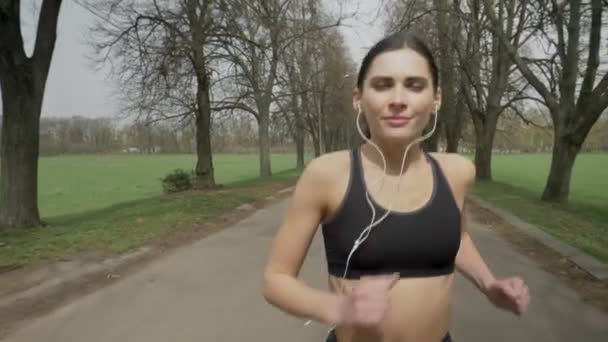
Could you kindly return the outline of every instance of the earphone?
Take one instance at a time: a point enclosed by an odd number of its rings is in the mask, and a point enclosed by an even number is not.
[[[371,222],[364,228],[357,239],[355,240],[347,259],[342,279],[346,278],[351,257],[359,247],[367,238],[371,232],[372,229],[378,225],[389,215],[393,208],[395,195],[392,199],[388,208],[383,216],[376,220],[376,212],[375,207],[372,202],[368,191],[366,188],[366,200],[372,212]],[[419,143],[431,137],[437,127],[438,117],[439,103],[435,101],[435,106],[433,126],[429,133],[416,139],[409,144],[404,152],[396,190],[397,194],[399,193],[403,171],[407,154],[411,146],[417,143]],[[364,140],[375,148],[379,153],[382,159],[383,165],[383,173],[379,180],[373,183],[374,184],[381,182],[379,192],[382,188],[386,174],[386,160],[380,148],[368,138],[365,135],[362,131],[360,124],[360,117],[362,113],[360,104],[357,104],[358,113],[356,119],[356,125],[358,132]],[[313,320],[309,320],[304,324],[306,325],[310,324]],[[329,328],[329,332],[336,327],[333,326]]]
[[[389,206],[385,213],[378,221],[374,221],[376,214],[375,207],[371,201],[369,193],[366,188],[366,199],[372,211],[372,219],[370,223],[361,233],[355,241],[347,260],[344,273],[342,279],[346,277],[351,256],[358,247],[367,239],[372,228],[381,223],[390,213],[392,211],[393,201],[391,201]],[[438,112],[439,104],[435,103],[434,121],[432,130],[425,135],[412,141],[406,148],[402,160],[401,168],[399,174],[399,180],[397,184],[397,194],[399,193],[403,171],[405,164],[405,160],[410,147],[414,144],[421,142],[429,138],[434,133],[438,119]],[[358,113],[356,121],[356,125],[359,132],[363,139],[371,145],[374,146],[381,156],[383,163],[383,174],[380,180],[382,183],[379,190],[382,189],[383,182],[386,175],[386,161],[381,149],[368,138],[363,133],[360,126],[361,107],[358,104]]]

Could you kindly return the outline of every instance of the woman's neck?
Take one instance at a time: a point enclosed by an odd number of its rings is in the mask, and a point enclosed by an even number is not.
[[[407,155],[404,164],[403,161],[403,157],[409,143],[397,144],[393,142],[385,143],[372,140],[380,149],[384,156],[386,163],[386,173],[389,175],[399,175],[400,171],[404,172],[412,166],[417,164],[423,160],[423,152],[421,148],[420,143],[412,144],[407,151]],[[369,143],[362,144],[362,151],[368,160],[377,165],[379,169],[383,169],[383,161],[377,149]],[[401,170],[402,166],[403,162],[403,170]]]

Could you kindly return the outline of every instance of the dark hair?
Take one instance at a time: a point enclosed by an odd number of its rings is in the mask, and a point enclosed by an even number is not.
[[[363,91],[363,83],[370,66],[375,57],[384,52],[393,51],[405,48],[412,49],[424,57],[427,61],[429,65],[434,89],[436,90],[438,86],[438,69],[433,56],[430,50],[422,40],[416,35],[406,32],[397,32],[384,38],[375,44],[367,53],[363,60],[358,74],[357,85],[360,91]]]

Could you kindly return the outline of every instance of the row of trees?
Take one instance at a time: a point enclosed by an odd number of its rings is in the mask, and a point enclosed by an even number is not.
[[[183,127],[172,122],[158,122],[151,124],[140,122],[129,124],[121,124],[118,120],[111,118],[90,118],[77,116],[70,118],[42,118],[40,124],[40,156],[50,156],[66,154],[140,153],[144,154],[155,153],[196,153],[196,133],[194,125],[187,125]],[[229,152],[254,151],[257,144],[257,126],[254,120],[247,116],[242,116],[222,121],[212,120],[211,139],[214,153],[223,152]],[[294,151],[294,142],[282,121],[271,123],[270,134],[271,147],[275,150]],[[310,139],[307,139],[308,148],[310,148]]]
[[[215,187],[211,142],[211,121],[234,120],[245,115],[256,120],[260,162],[260,177],[272,175],[270,159],[271,125],[282,128],[275,131],[291,136],[297,147],[299,168],[304,165],[304,144],[308,136],[314,143],[316,154],[347,146],[353,136],[349,94],[352,87],[355,69],[337,29],[344,15],[329,16],[317,0],[155,0],[151,1],[121,0],[77,1],[98,18],[90,32],[92,55],[100,66],[109,65],[119,89],[122,112],[136,116],[136,121],[147,125],[166,120],[176,121],[185,127],[191,123],[194,128],[197,157],[195,186],[200,189]],[[0,194],[0,226],[31,227],[40,223],[37,201],[37,184],[40,119],[40,106],[56,38],[57,21],[62,0],[42,0],[33,56],[26,56],[20,31],[20,0],[11,0],[0,6],[0,84],[3,104],[2,147]]]
[[[171,121],[164,121],[148,124],[141,122],[122,124],[114,118],[90,118],[78,116],[70,118],[41,118],[40,127],[40,156],[50,156],[68,154],[139,153],[143,154],[158,153],[196,153],[196,134],[194,124],[181,126]],[[543,127],[528,124],[515,114],[508,112],[499,119],[492,153],[550,152],[552,147],[552,130],[550,126]],[[213,153],[224,153],[255,152],[258,138],[257,124],[249,115],[234,116],[228,120],[218,120],[214,117],[211,123],[211,144]],[[288,129],[294,124],[285,122],[285,111],[275,115],[269,129],[271,150],[278,152],[295,152],[296,148],[294,138]],[[324,129],[327,137],[323,150],[329,151],[350,146],[359,140],[349,141],[341,136],[341,127],[349,118],[345,115],[328,115]],[[608,151],[608,116],[596,123],[584,143],[581,151]],[[462,123],[461,139],[459,141],[459,151],[466,153],[474,152],[476,143],[474,127],[471,121],[465,118]],[[306,134],[304,143],[305,149],[320,152],[318,142],[313,140],[313,134]],[[539,114],[526,113],[526,117],[538,117],[540,122],[544,116]],[[315,122],[308,122],[312,128],[306,132],[316,132]],[[442,150],[448,146],[441,146]]]
[[[608,3],[602,0],[542,1],[514,0],[497,1],[489,0],[386,0],[386,31],[410,30],[422,33],[430,41],[441,69],[441,84],[444,96],[441,126],[449,151],[456,151],[462,127],[462,117],[467,111],[472,119],[476,136],[475,159],[479,179],[491,179],[491,157],[499,118],[507,111],[516,113],[525,121],[533,125],[541,124],[523,114],[525,109],[538,104],[550,113],[552,136],[552,160],[549,174],[541,199],[549,201],[566,201],[569,195],[571,174],[575,160],[594,124],[608,105],[608,75],[602,55],[602,34],[606,35],[605,14]]]
[[[323,119],[325,112],[344,113],[345,97],[334,96],[348,85],[345,78],[335,76],[354,72],[353,64],[348,57],[342,40],[336,29],[341,18],[329,18],[317,0],[209,0],[158,1],[148,2],[107,0],[88,4],[87,8],[101,18],[92,31],[91,41],[96,56],[103,56],[98,62],[104,64],[109,63],[122,89],[125,112],[138,113],[138,119],[148,122],[170,119],[193,120],[196,124],[198,162],[196,168],[197,188],[215,187],[211,150],[211,116],[224,120],[246,114],[256,119],[258,136],[260,176],[264,177],[272,175],[270,159],[270,125],[282,119],[298,147],[299,166],[303,166],[303,147],[305,132],[309,132],[318,147],[318,153],[325,146],[323,125],[315,124]]]
[[[168,120],[183,127],[192,127],[197,157],[196,188],[215,187],[212,153],[212,122],[220,133],[229,121],[247,131],[249,121],[254,119],[261,176],[271,176],[270,149],[273,139],[290,138],[296,146],[298,167],[304,166],[304,144],[310,139],[316,155],[349,146],[358,141],[353,125],[351,93],[356,77],[356,65],[349,57],[337,28],[346,15],[329,16],[318,0],[157,0],[147,1],[125,0],[77,1],[98,18],[90,31],[91,53],[100,66],[109,66],[118,85],[123,113],[129,113],[145,126]],[[601,0],[582,1],[402,0],[386,0],[386,33],[398,30],[416,30],[429,41],[441,67],[441,84],[444,95],[439,133],[426,146],[431,150],[444,143],[448,151],[457,151],[460,143],[469,143],[463,135],[468,119],[475,136],[475,161],[479,179],[491,179],[491,154],[497,136],[509,126],[499,119],[508,111],[533,126],[551,128],[553,158],[543,200],[565,201],[568,196],[571,171],[575,160],[594,124],[608,104],[608,75],[600,58],[603,16],[607,5]],[[10,0],[0,5],[0,82],[4,112],[2,130],[0,174],[0,226],[31,227],[39,223],[37,203],[37,163],[40,146],[40,107],[56,37],[56,29],[61,0],[42,0],[33,55],[26,56],[20,31],[20,0]],[[532,103],[550,112],[550,123],[545,124],[529,114]],[[218,134],[216,145],[226,144],[226,135]],[[97,140],[101,144],[107,141],[107,135],[101,134]]]

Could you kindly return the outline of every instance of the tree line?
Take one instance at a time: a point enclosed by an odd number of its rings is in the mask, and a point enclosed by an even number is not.
[[[67,118],[59,117],[40,118],[40,143],[39,156],[44,157],[71,154],[189,154],[196,153],[195,127],[191,124],[183,126],[171,121],[161,121],[150,124],[144,122],[124,123],[113,117],[92,118],[81,116]],[[498,123],[493,153],[526,153],[551,152],[552,144],[552,129],[528,124],[516,115],[506,113]],[[255,153],[258,135],[256,122],[246,115],[225,120],[211,119],[211,144],[213,153]],[[296,153],[296,144],[289,130],[290,125],[284,122],[282,116],[278,116],[279,120],[272,123],[270,130],[270,142],[271,150],[276,153]],[[581,150],[585,152],[608,151],[608,115],[594,125]],[[475,153],[475,136],[472,122],[464,120],[459,149],[461,153]],[[330,151],[354,145],[335,134],[327,134],[324,150]],[[318,142],[313,141],[311,133],[305,136],[305,150],[313,152],[318,149]],[[327,131],[340,129],[340,124],[331,123],[326,125]],[[446,150],[447,146],[442,142],[440,150]],[[335,146],[337,141],[343,146]]]
[[[90,28],[91,55],[97,64],[109,66],[120,93],[121,112],[134,116],[136,121],[148,126],[167,119],[194,128],[196,189],[215,188],[211,126],[212,118],[222,121],[247,116],[256,122],[260,177],[272,176],[270,157],[271,127],[282,127],[272,132],[291,136],[297,148],[298,167],[304,167],[304,143],[311,138],[317,154],[346,146],[355,136],[349,125],[351,117],[349,94],[356,70],[337,28],[345,17],[341,11],[331,16],[317,0],[190,0],[168,1],[103,0],[99,1],[77,0],[80,4],[97,18]],[[56,30],[62,0],[42,0],[34,47],[32,56],[26,56],[20,31],[20,1],[13,0],[0,7],[0,85],[2,89],[3,114],[0,175],[0,226],[28,227],[40,224],[37,200],[37,178],[40,143],[40,107],[56,38]]]
[[[440,115],[440,134],[427,145],[434,150],[440,135],[446,139],[448,151],[457,151],[462,133],[463,117],[468,116],[472,119],[475,137],[475,163],[478,179],[488,180],[492,179],[491,158],[500,118],[509,112],[517,115],[527,124],[551,129],[551,166],[541,199],[545,201],[565,202],[568,198],[572,171],[576,159],[594,125],[608,105],[608,77],[604,42],[607,31],[605,14],[608,2],[600,0],[545,1],[513,0],[498,1],[488,0],[385,0],[384,4],[385,12],[385,27],[387,32],[406,30],[419,32],[428,38],[440,66],[444,99]],[[549,125],[525,114],[536,107],[549,114]]]
[[[121,109],[143,127],[154,127],[168,121],[192,135],[197,161],[195,168],[197,189],[216,187],[212,152],[227,143],[229,134],[213,134],[238,127],[247,133],[234,138],[252,144],[251,131],[255,132],[260,177],[272,176],[270,153],[273,141],[292,140],[297,154],[297,167],[303,167],[305,144],[311,144],[316,155],[360,143],[354,124],[351,95],[356,80],[357,63],[351,59],[338,28],[349,15],[342,11],[331,15],[318,0],[151,0],[76,0],[97,18],[89,30],[90,54],[99,66],[108,66],[119,90]],[[502,140],[532,137],[552,153],[551,169],[541,199],[549,201],[567,201],[573,163],[608,102],[608,76],[602,57],[606,2],[599,0],[584,1],[384,0],[384,27],[387,34],[401,29],[417,32],[430,43],[441,69],[440,82],[444,96],[438,132],[424,145],[429,150],[474,151],[478,179],[492,179],[491,151],[508,147]],[[0,83],[3,105],[0,175],[0,226],[35,227],[40,221],[37,204],[37,166],[41,142],[48,138],[40,134],[40,106],[54,47],[61,0],[42,0],[33,54],[27,57],[23,49],[18,0],[13,0],[0,7]],[[108,134],[100,133],[93,138],[99,144],[108,143]],[[73,133],[73,141],[81,141],[79,133]]]
[[[165,121],[150,123],[142,122],[124,123],[113,117],[92,118],[81,116],[55,117],[41,118],[40,125],[39,157],[69,154],[113,154],[126,153],[133,154],[174,153],[187,154],[196,153],[196,134],[194,124],[180,125],[175,122]],[[257,126],[254,120],[246,116],[234,117],[230,120],[212,120],[211,137],[211,143],[214,153],[223,153],[256,152],[257,138]],[[280,121],[271,124],[270,135],[270,144],[273,151],[295,153],[295,144],[284,123]],[[312,142],[308,137],[306,141],[307,149],[312,149]]]

